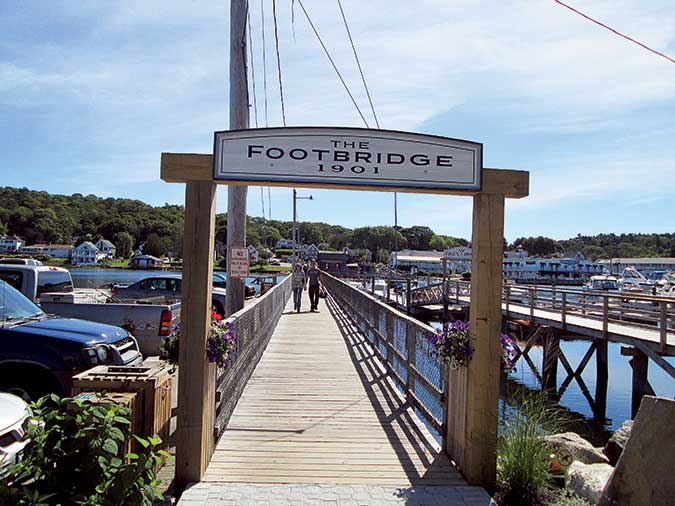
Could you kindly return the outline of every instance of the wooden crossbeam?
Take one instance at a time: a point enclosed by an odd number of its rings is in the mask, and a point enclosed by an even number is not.
[[[274,186],[288,187],[289,183],[284,183],[269,181],[242,182],[235,181],[213,180],[213,154],[168,153],[161,153],[161,179],[166,182],[177,183],[184,183],[190,181],[212,181],[217,184],[230,184]],[[482,193],[491,194],[500,194],[507,198],[519,199],[529,196],[529,172],[525,171],[485,168],[483,172]],[[297,186],[312,188],[337,189],[398,192],[405,191],[405,188],[367,186],[336,185],[303,183]],[[411,188],[410,191],[416,193],[446,194],[453,195],[473,195],[478,192],[466,191],[447,191],[435,189],[429,189]]]

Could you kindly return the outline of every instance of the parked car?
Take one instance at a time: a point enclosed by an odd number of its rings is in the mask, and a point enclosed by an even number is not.
[[[113,288],[113,295],[117,297],[126,298],[140,298],[160,296],[179,300],[181,296],[182,284],[182,278],[180,274],[163,274],[165,275],[152,276],[128,285],[115,285]],[[221,315],[225,315],[226,299],[226,289],[220,287],[214,286],[212,290],[212,304],[214,311]],[[214,273],[214,281],[225,284],[226,280],[222,274]],[[255,291],[253,287],[247,287],[247,296],[255,295]]]
[[[281,260],[277,258],[271,258],[269,261],[269,265],[281,266]]]
[[[0,479],[4,476],[4,470],[9,466],[18,462],[20,458],[20,455],[27,442],[25,435],[28,422],[29,424],[33,413],[27,403],[22,399],[12,394],[0,392]]]
[[[63,396],[71,393],[72,376],[99,364],[120,365],[139,365],[143,361],[135,337],[121,327],[48,315],[29,299],[5,281],[0,280],[0,373],[0,391],[12,393],[24,399],[36,399],[51,392]]]
[[[220,272],[214,272],[212,277],[213,281],[213,287],[221,288],[226,289],[226,284],[227,279],[226,277],[226,273]],[[255,288],[249,285],[245,285],[245,298],[253,297],[257,294]]]
[[[0,258],[0,264],[22,265],[41,266],[44,264],[40,261],[32,258],[25,258],[9,257],[7,258]]]
[[[180,305],[175,296],[165,300],[160,296],[149,300],[122,300],[111,297],[110,294],[98,289],[75,289],[69,271],[63,268],[54,267],[0,264],[0,279],[4,280],[42,308],[46,313],[92,321],[121,327],[135,335],[143,355],[158,355],[161,341],[180,320]]]

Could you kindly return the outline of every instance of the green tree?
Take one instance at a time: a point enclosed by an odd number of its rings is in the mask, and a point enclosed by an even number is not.
[[[143,250],[144,254],[151,255],[157,257],[161,257],[165,255],[167,250],[167,246],[165,242],[155,233],[151,233],[148,237],[144,245]]]
[[[134,239],[131,234],[125,231],[121,231],[114,235],[113,241],[116,247],[116,252],[117,256],[125,259],[130,257],[133,252]]]
[[[434,250],[439,251],[443,251],[449,248],[449,242],[444,236],[434,235],[429,242],[429,247]]]
[[[411,227],[402,229],[401,231],[407,242],[407,247],[414,250],[428,250],[430,247],[430,242],[434,234],[433,230],[426,226],[420,226],[416,225]]]

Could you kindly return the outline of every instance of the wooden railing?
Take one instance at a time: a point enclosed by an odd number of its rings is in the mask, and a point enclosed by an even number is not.
[[[513,306],[529,307],[529,319],[534,321],[536,309],[559,313],[564,329],[570,316],[577,316],[602,322],[603,333],[607,334],[610,323],[614,323],[659,331],[661,348],[665,348],[669,334],[675,333],[675,299],[630,292],[608,292],[584,290],[562,289],[551,287],[512,285],[503,285],[503,301],[507,315]]]
[[[216,440],[226,427],[230,417],[246,385],[261,357],[269,341],[291,295],[291,277],[287,276],[282,282],[272,288],[253,302],[228,318],[226,322],[235,326],[236,344],[236,350],[235,357],[230,367],[224,370],[218,369],[216,379],[216,412],[214,432]]]
[[[437,359],[435,349],[428,338],[436,331],[431,327],[420,322],[385,304],[374,297],[327,273],[322,273],[322,282],[329,293],[363,335],[369,339],[375,352],[391,377],[405,394],[408,401],[441,436],[446,434],[445,401],[445,374]]]

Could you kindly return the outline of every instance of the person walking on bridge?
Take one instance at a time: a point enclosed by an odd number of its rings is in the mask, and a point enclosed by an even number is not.
[[[307,281],[307,277],[305,273],[302,269],[301,265],[299,262],[294,265],[294,269],[292,275],[292,288],[294,305],[294,309],[299,313],[301,308],[302,292],[306,287]]]
[[[319,297],[320,289],[320,283],[319,279],[320,273],[315,261],[312,261],[310,268],[307,270],[306,275],[308,279],[309,291],[310,304],[311,306],[310,310],[313,312],[318,310]]]

